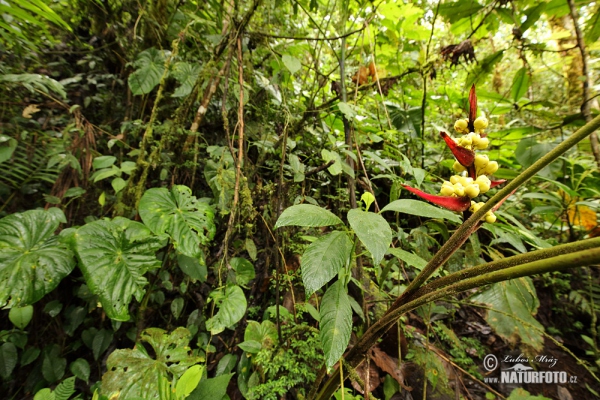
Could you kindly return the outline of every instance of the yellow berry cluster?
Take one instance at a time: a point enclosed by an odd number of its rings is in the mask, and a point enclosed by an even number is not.
[[[499,168],[497,161],[490,161],[487,155],[476,154],[474,158],[474,163],[476,179],[466,176],[467,168],[457,161],[454,162],[453,168],[458,174],[451,177],[449,181],[444,181],[441,188],[440,194],[444,196],[462,197],[467,196],[472,199],[490,190],[491,182],[487,175],[493,175]],[[467,119],[460,119],[455,122],[454,127],[457,132],[464,135],[453,139],[457,145],[472,151],[477,150],[485,150],[489,145],[489,139],[481,136],[485,131],[488,126],[488,120],[484,117],[478,117],[473,124],[475,132],[469,132],[469,124]],[[482,202],[478,203],[471,201],[470,212],[476,212],[484,203]],[[485,217],[486,222],[492,223],[496,220],[496,216],[490,210]]]

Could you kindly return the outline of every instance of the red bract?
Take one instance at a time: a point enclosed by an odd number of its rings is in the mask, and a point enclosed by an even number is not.
[[[403,187],[418,196],[432,203],[440,206],[449,210],[457,212],[461,212],[465,211],[469,208],[471,204],[471,200],[468,196],[460,197],[446,196],[432,195],[406,185],[403,185]]]
[[[469,97],[469,119],[468,124],[469,132],[473,132],[475,131],[474,126],[474,122],[477,116],[477,99],[475,89],[475,85],[473,84],[470,90]]]
[[[473,164],[475,157],[475,152],[464,147],[459,146],[446,132],[440,131],[440,134],[455,157],[461,165],[468,168]]]
[[[491,181],[490,188],[492,188],[496,186],[500,185],[506,182],[508,182],[504,179],[499,179],[501,180]]]

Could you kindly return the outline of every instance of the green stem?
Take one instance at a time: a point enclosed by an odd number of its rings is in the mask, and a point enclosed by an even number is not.
[[[485,285],[522,277],[586,266],[600,262],[600,248],[593,248],[573,253],[535,261],[484,274],[463,280],[441,289],[435,290],[428,285],[423,288],[425,293],[421,296],[405,303],[396,309],[389,311],[369,329],[375,332],[384,332],[398,320],[403,314],[430,302],[455,294]],[[365,340],[366,333],[346,356],[346,363],[355,369],[363,360],[365,355],[377,337],[372,340]],[[337,379],[329,379],[316,397],[319,400],[329,399],[337,388],[338,383]],[[336,376],[337,371],[333,371],[332,376]]]

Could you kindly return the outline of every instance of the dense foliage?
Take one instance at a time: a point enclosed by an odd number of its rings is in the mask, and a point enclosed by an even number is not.
[[[597,313],[600,309],[600,231],[597,215],[600,204],[600,149],[597,136],[600,63],[600,3],[570,0],[339,1],[325,0],[176,1],[90,0],[7,0],[0,2],[0,380],[0,391],[6,399],[336,399],[460,398],[600,398],[600,355]],[[520,358],[529,369],[567,371],[567,382],[513,384],[494,381],[501,371],[485,367],[489,356]]]

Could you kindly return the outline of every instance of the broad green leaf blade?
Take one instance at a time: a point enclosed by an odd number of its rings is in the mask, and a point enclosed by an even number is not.
[[[101,329],[95,334],[92,344],[92,348],[94,359],[98,360],[101,355],[107,350],[110,344],[113,340],[113,331],[105,329]]]
[[[527,68],[523,67],[524,68],[519,69],[515,75],[513,79],[511,90],[511,96],[514,102],[516,102],[520,99],[526,94],[530,84],[530,77],[528,73]]]
[[[289,70],[292,75],[294,74],[301,69],[301,65],[300,61],[296,58],[287,54],[282,55],[282,60],[287,69]]]
[[[192,391],[197,387],[201,379],[204,370],[204,366],[200,365],[195,365],[188,368],[177,383],[176,388],[176,393],[177,399],[182,399],[187,398]]]
[[[390,203],[381,210],[381,212],[389,211],[393,211],[422,217],[446,219],[456,223],[461,223],[460,217],[456,214],[450,211],[439,208],[422,201],[407,199],[401,199]]]
[[[320,339],[323,347],[325,358],[325,362],[328,369],[332,367],[340,358],[346,349],[349,342],[352,329],[352,308],[343,284],[339,280],[328,288],[322,300],[320,311],[321,316],[320,323]]]
[[[153,47],[142,52],[138,55],[134,64],[136,70],[128,77],[128,83],[131,90],[134,95],[140,95],[150,93],[159,82],[165,70],[164,63],[164,53]]]
[[[67,362],[65,358],[61,357],[61,349],[57,344],[53,344],[46,347],[44,351],[42,366],[42,374],[45,380],[51,383],[59,381],[64,375],[65,370]]]
[[[395,248],[390,248],[388,251],[389,254],[391,254],[419,270],[421,270],[427,265],[427,261],[418,256],[414,254],[401,249]]]
[[[57,386],[54,391],[55,400],[67,400],[75,393],[75,389],[74,385],[75,381],[75,377],[71,377],[66,379]]]
[[[45,211],[31,210],[23,213],[12,214],[0,220],[0,307],[8,307],[23,306],[35,303],[48,293],[55,289],[63,278],[70,274],[75,265],[72,252],[52,234],[60,223],[53,214]]]
[[[213,222],[214,212],[208,204],[198,201],[192,194],[188,187],[180,185],[174,185],[170,192],[165,188],[155,188],[147,190],[141,198],[139,206],[139,213],[143,222],[157,235],[168,234],[171,238],[176,249],[187,256],[199,258],[204,256],[199,245],[207,245],[212,239],[215,233],[215,226]]]
[[[594,11],[590,12],[590,18],[586,21],[585,32],[584,36],[586,44],[590,45],[596,42],[600,36],[600,4],[597,3],[596,7]]]
[[[91,370],[88,361],[82,358],[78,358],[78,359],[71,363],[69,367],[70,370],[73,375],[87,383],[89,380]]]
[[[542,325],[532,316],[536,314],[539,305],[539,301],[531,279],[527,277],[494,284],[484,291],[471,297],[472,301],[485,304],[491,308],[487,313],[486,320],[496,333],[510,342],[516,345],[516,340],[519,336],[522,342],[529,345],[538,351],[543,348],[543,337],[541,333],[544,329]]]
[[[224,329],[232,326],[240,320],[244,315],[246,310],[247,304],[246,298],[242,290],[239,286],[229,286],[223,291],[219,290],[214,297],[221,297],[221,301],[219,305],[219,310],[215,316],[207,320],[206,325],[207,329],[210,330],[213,335],[215,335],[223,331]]]
[[[0,346],[0,375],[3,379],[7,379],[11,374],[17,363],[18,357],[17,349],[15,345],[10,342],[6,342]]]
[[[147,271],[160,267],[160,263],[155,254],[164,244],[142,224],[134,221],[115,218],[115,221],[96,221],[79,228],[74,236],[76,252],[80,261],[79,266],[82,271],[87,284],[91,292],[98,295],[104,309],[109,317],[114,320],[125,321],[129,320],[129,304],[133,296],[140,302],[145,291],[144,286],[148,283],[144,275]]]
[[[231,378],[234,375],[232,374],[224,374],[214,378],[207,379],[200,381],[198,386],[190,395],[186,400],[198,400],[221,399],[226,395],[228,385]]]
[[[173,94],[172,97],[183,97],[188,96],[191,92],[200,72],[202,66],[198,64],[193,66],[186,62],[179,62],[174,65],[172,76],[180,83],[180,85]]]
[[[29,305],[24,307],[14,307],[10,309],[9,315],[9,319],[13,324],[13,325],[22,330],[28,325],[31,320],[33,316],[33,306]]]
[[[142,334],[140,340],[149,344],[153,350],[154,357],[150,356],[145,350],[144,346],[139,345],[132,349],[119,349],[110,354],[107,361],[107,371],[102,378],[101,392],[110,398],[118,393],[121,399],[140,398],[147,400],[159,399],[157,375],[166,378],[170,381],[174,377],[178,378],[191,366],[203,361],[203,357],[196,356],[188,345],[192,335],[186,328],[180,327],[170,334],[161,329],[155,328],[146,329]]]
[[[255,278],[255,269],[253,264],[249,261],[243,258],[239,257],[235,257],[230,260],[230,264],[232,268],[235,272],[235,279],[237,284],[244,287],[251,281]]]
[[[207,268],[202,257],[199,261],[199,259],[192,257],[187,256],[183,254],[178,254],[177,257],[178,264],[181,270],[188,276],[201,282],[205,282],[207,278]]]
[[[392,241],[392,231],[389,225],[381,215],[364,211],[357,209],[353,209],[348,212],[348,220],[350,225],[363,244],[370,252],[375,266],[379,265],[387,251]]]
[[[343,172],[342,163],[341,157],[340,157],[339,153],[325,149],[322,149],[321,154],[323,159],[326,163],[333,160],[334,162],[328,169],[329,173],[333,175],[338,175]]]
[[[353,246],[352,242],[346,232],[334,231],[319,238],[309,245],[304,252],[301,261],[302,279],[305,287],[307,298],[337,275],[340,269],[348,264],[350,259]]]
[[[292,206],[283,211],[276,223],[274,228],[276,229],[280,227],[289,226],[318,227],[342,224],[343,222],[331,212],[323,208],[309,204],[301,204]]]
[[[45,388],[40,390],[35,394],[34,399],[35,400],[55,400],[55,396],[49,388]]]

